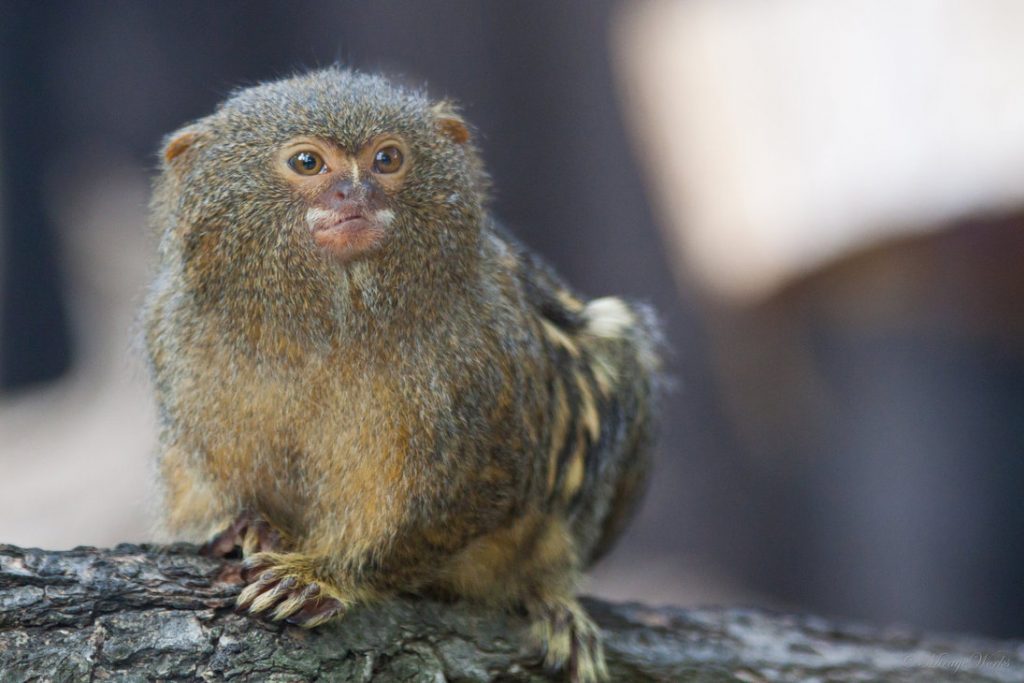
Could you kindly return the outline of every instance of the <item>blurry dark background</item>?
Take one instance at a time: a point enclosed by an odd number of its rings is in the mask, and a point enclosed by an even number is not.
[[[54,547],[144,539],[151,514],[147,459],[153,447],[152,409],[129,331],[155,243],[145,226],[146,193],[162,135],[209,111],[235,87],[334,62],[379,72],[459,102],[475,128],[496,188],[494,211],[586,294],[622,294],[653,303],[665,320],[676,388],[666,399],[656,475],[641,515],[611,558],[597,570],[591,590],[614,597],[678,603],[755,603],[934,629],[1024,637],[1024,310],[1023,203],[924,220],[927,230],[840,253],[753,296],[736,299],[698,281],[672,247],[682,226],[663,208],[656,226],[651,206],[664,206],[663,126],[638,114],[628,93],[630,70],[616,63],[615,27],[635,4],[604,2],[73,2],[54,4],[0,0],[0,498],[0,541]],[[738,240],[729,249],[753,248]]]

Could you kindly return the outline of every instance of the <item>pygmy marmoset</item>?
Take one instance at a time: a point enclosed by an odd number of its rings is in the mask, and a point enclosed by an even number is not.
[[[464,121],[453,106],[368,75],[332,68],[240,90],[209,115],[168,137],[152,206],[153,222],[160,233],[159,270],[146,299],[142,320],[161,424],[160,462],[168,529],[180,537],[207,541],[206,552],[221,557],[241,547],[247,584],[237,601],[243,609],[312,628],[353,605],[399,592],[449,596],[527,610],[551,668],[565,669],[575,681],[595,681],[608,677],[598,631],[574,596],[580,573],[609,548],[635,505],[646,479],[657,361],[654,324],[647,309],[612,298],[583,301],[552,270],[496,224],[487,211],[488,179]]]

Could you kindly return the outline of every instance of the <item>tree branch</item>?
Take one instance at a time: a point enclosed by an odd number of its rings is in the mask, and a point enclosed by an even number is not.
[[[410,597],[357,609],[338,622],[312,631],[260,621],[233,613],[232,602],[240,587],[237,565],[200,558],[192,546],[121,546],[108,550],[85,548],[54,552],[0,545],[0,678],[4,681],[90,681],[110,678],[135,680],[382,681],[547,681],[531,652],[523,618]],[[659,609],[589,600],[585,605],[603,630],[613,681],[766,681],[843,680],[1012,682],[1024,680],[1024,643],[962,638],[938,639],[830,623],[822,619],[742,609]]]

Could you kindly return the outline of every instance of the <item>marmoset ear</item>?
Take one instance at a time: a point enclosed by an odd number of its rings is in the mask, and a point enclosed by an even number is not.
[[[457,144],[465,144],[470,138],[470,133],[467,125],[452,102],[443,100],[432,106],[432,111],[436,118],[438,126],[443,134]]]
[[[163,151],[163,156],[165,161],[170,164],[187,151],[203,136],[203,132],[199,124],[191,124],[173,133],[165,139]]]

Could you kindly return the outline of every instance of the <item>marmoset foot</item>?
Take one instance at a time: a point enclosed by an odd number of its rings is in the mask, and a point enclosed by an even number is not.
[[[543,602],[529,608],[534,620],[532,631],[542,650],[545,667],[552,672],[564,671],[572,683],[598,683],[609,680],[598,628],[575,599],[560,599]]]
[[[201,555],[217,558],[224,558],[230,556],[238,550],[243,558],[261,552],[284,550],[284,540],[282,534],[261,516],[257,513],[247,511],[242,513],[226,528],[212,537],[199,551]]]
[[[339,589],[317,578],[314,569],[314,564],[309,557],[303,555],[262,552],[249,557],[243,564],[243,578],[249,583],[236,600],[238,610],[267,617],[275,621],[283,620],[306,628],[313,628],[344,613],[354,600]]]

